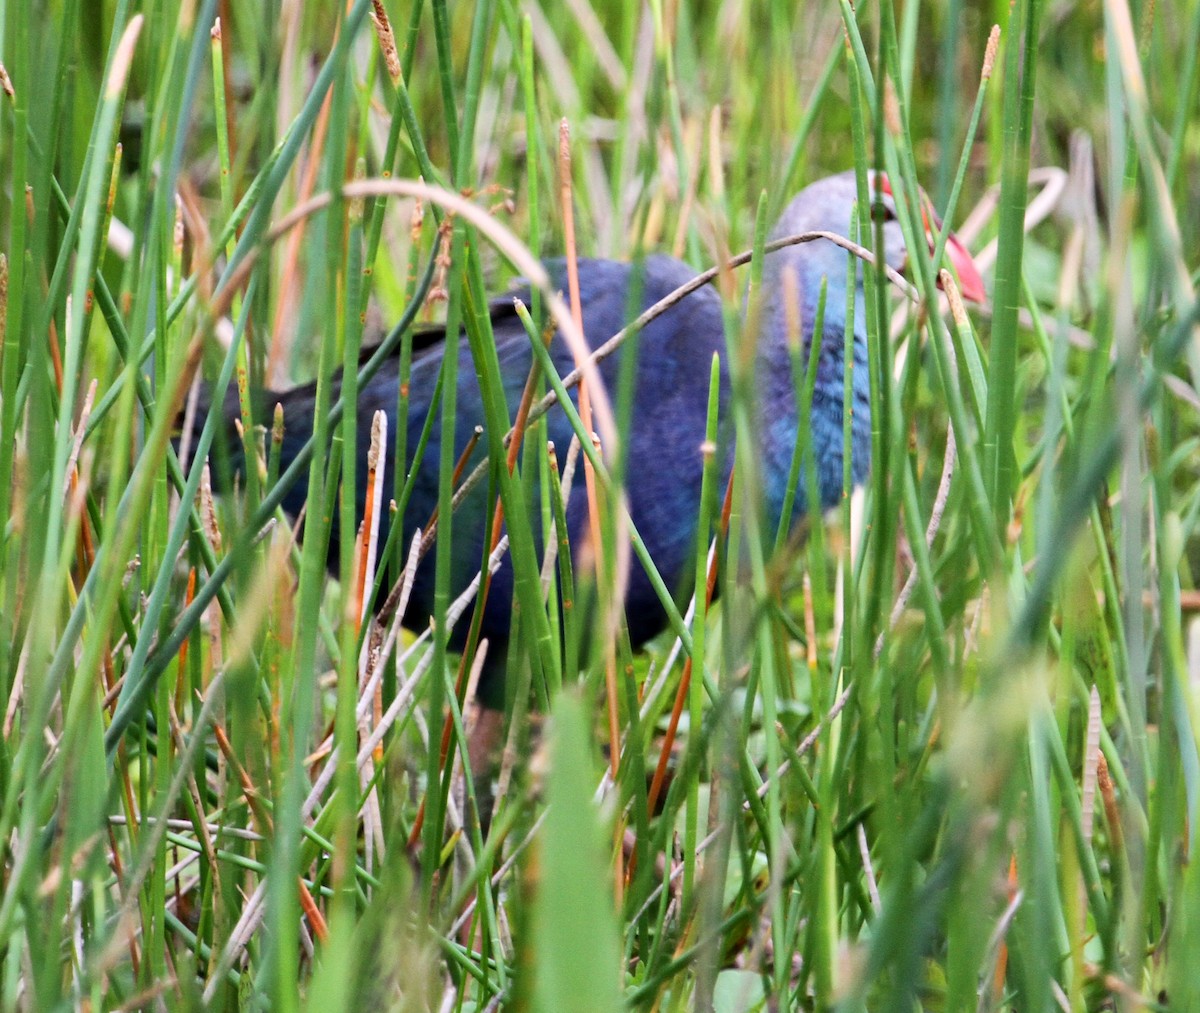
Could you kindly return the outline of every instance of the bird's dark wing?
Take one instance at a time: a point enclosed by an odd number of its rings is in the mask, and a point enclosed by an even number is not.
[[[684,572],[695,541],[695,500],[698,495],[709,373],[713,352],[725,347],[720,302],[712,288],[694,293],[648,326],[637,339],[636,389],[628,445],[630,511],[664,578],[674,586]],[[422,325],[416,329],[407,400],[402,468],[396,468],[395,440],[400,398],[399,354],[389,357],[370,381],[359,388],[353,413],[357,445],[356,483],[360,515],[365,494],[370,426],[376,410],[388,415],[391,453],[385,456],[385,500],[406,486],[409,496],[403,514],[397,516],[404,553],[418,527],[424,530],[437,503],[443,443],[442,415],[445,396],[434,398],[448,350],[457,351],[452,459],[459,459],[475,429],[487,423],[475,365],[465,333],[451,343],[440,325]],[[580,297],[585,337],[594,348],[615,334],[640,312],[694,276],[690,268],[669,258],[653,257],[636,266],[608,261],[580,260]],[[528,286],[517,286],[488,304],[496,357],[510,421],[515,415],[533,360],[528,336],[513,306],[514,297],[529,305],[533,302]],[[491,508],[485,481],[458,508],[452,522],[452,593],[460,592],[480,568],[484,554],[484,533]],[[497,666],[488,666],[480,695],[493,698],[500,683],[513,596],[511,567],[506,563],[493,580],[482,631],[492,644]],[[281,392],[264,392],[263,406],[283,405],[285,424],[281,466],[285,468],[312,434],[316,384],[303,384]],[[628,600],[631,636],[639,642],[662,627],[662,612],[644,574],[633,574]],[[433,608],[433,557],[420,566],[405,621],[414,628],[424,626]],[[556,444],[561,464],[574,433],[564,412],[558,408],[546,415],[546,436]],[[567,506],[570,535],[577,538],[585,527],[584,482],[578,480]],[[574,368],[574,356],[561,336],[555,335],[549,352],[561,376]],[[622,352],[601,363],[601,376],[614,399],[618,388]],[[296,515],[305,501],[308,488],[301,482],[284,499],[285,510]],[[547,262],[554,286],[566,290],[565,263]],[[467,464],[468,473],[486,455],[490,434],[485,432]],[[413,457],[428,419],[432,418],[428,443],[419,462]],[[330,547],[330,564],[339,558],[336,521]],[[342,381],[335,376],[335,398]]]

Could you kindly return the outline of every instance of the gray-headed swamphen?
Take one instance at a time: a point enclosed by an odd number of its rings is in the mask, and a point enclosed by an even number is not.
[[[713,287],[702,287],[650,322],[638,339],[635,392],[628,441],[627,501],[633,520],[669,589],[684,590],[693,568],[712,354],[726,355],[721,301]],[[849,253],[829,240],[819,240],[783,248],[766,256],[757,355],[758,428],[766,511],[778,524],[798,430],[784,291],[798,291],[806,360],[813,337],[814,316],[822,278],[828,288],[810,421],[822,509],[836,505],[842,494],[845,312]],[[628,298],[635,267],[607,260],[579,260],[583,330],[593,348],[616,333],[631,320]],[[857,193],[853,171],[813,182],[789,203],[774,229],[772,238],[813,231],[847,234]],[[513,570],[506,564],[494,575],[480,631],[490,644],[477,695],[495,735],[499,728],[513,597]],[[853,331],[854,360],[851,475],[856,486],[868,476],[871,444],[863,265],[859,260]],[[511,417],[515,412],[532,363],[530,342],[508,296],[493,303],[492,324]],[[455,513],[452,536],[452,594],[461,592],[481,568],[487,487],[482,482]],[[365,498],[367,436],[374,411],[386,411],[392,427],[397,406],[398,358],[391,359],[357,394],[359,510]],[[411,457],[426,419],[446,344],[442,340],[414,355],[406,446]],[[665,614],[644,571],[633,563],[624,607],[631,642],[638,645],[665,628]],[[312,433],[315,387],[306,385],[265,396],[265,405],[282,404],[285,424],[281,466],[286,467]],[[426,524],[437,502],[440,424],[435,424],[402,524],[405,552],[417,527]],[[458,340],[456,457],[485,417],[466,338]],[[692,268],[667,256],[652,256],[640,263],[640,312],[696,276]],[[425,629],[434,608],[434,557],[431,551],[418,568],[404,622],[410,629]],[[886,263],[901,270],[907,257],[892,197],[882,177],[874,195],[876,214],[883,214]],[[981,277],[965,248],[952,235],[946,248],[967,299],[983,300]],[[585,482],[577,477],[566,510],[572,546],[580,546],[588,529]],[[562,450],[574,434],[563,412],[555,407],[547,416],[550,439]],[[557,334],[549,349],[561,376],[575,367],[571,352]],[[599,364],[607,389],[616,391],[621,359],[621,352]],[[284,498],[284,508],[294,516],[305,502],[306,488],[301,482]],[[562,261],[547,263],[556,284],[566,291],[565,267]],[[806,513],[805,480],[796,492],[795,519]],[[388,457],[383,489],[394,489],[394,461]],[[722,408],[729,399],[729,376],[722,370]],[[457,627],[451,646],[462,646],[467,623]],[[783,272],[794,270],[797,288],[783,284]],[[486,441],[479,441],[471,463],[482,459]],[[331,565],[337,566],[336,543],[330,553]]]

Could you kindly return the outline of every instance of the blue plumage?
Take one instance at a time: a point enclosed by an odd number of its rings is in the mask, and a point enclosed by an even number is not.
[[[721,354],[721,410],[727,415],[729,384],[722,306],[714,289],[705,286],[648,324],[638,340],[636,393],[628,439],[628,500],[633,519],[669,588],[686,588],[693,567],[711,358]],[[846,306],[849,254],[829,240],[819,240],[782,249],[766,258],[756,357],[757,432],[768,523],[778,524],[798,430],[796,397],[788,341],[787,293],[797,293],[805,362],[811,344],[817,298],[824,277],[828,290],[810,425],[822,508],[838,503],[843,489],[843,424]],[[638,265],[583,259],[579,264],[584,332],[593,347],[615,334],[634,316],[695,276],[691,267],[668,257],[654,256]],[[846,235],[856,194],[852,172],[813,183],[788,205],[772,236],[820,230]],[[857,262],[853,341],[852,482],[864,482],[870,463],[869,383],[861,262]],[[491,645],[479,692],[485,705],[500,706],[513,592],[512,568],[505,564],[494,577],[481,630]],[[507,297],[492,305],[492,324],[511,417],[515,412],[532,361],[529,340]],[[453,594],[462,591],[480,567],[487,495],[485,482],[464,502],[453,523]],[[367,435],[374,411],[384,410],[395,425],[399,360],[393,359],[358,393],[359,507],[365,498]],[[445,342],[418,353],[413,363],[407,445],[411,456],[427,417]],[[436,425],[402,522],[405,551],[417,526],[425,524],[437,502],[440,428]],[[662,630],[666,618],[645,574],[633,564],[625,609],[631,641],[640,643]],[[458,454],[484,416],[468,344],[464,336],[456,342],[459,357],[455,449]],[[312,432],[313,387],[305,386],[265,397],[282,403],[285,415],[284,466]],[[432,552],[420,567],[404,622],[415,630],[425,627],[433,608],[434,563]],[[572,546],[581,545],[587,526],[585,484],[580,474],[567,506]],[[549,435],[563,455],[573,433],[563,411],[553,408],[548,416]],[[895,220],[884,225],[886,259],[894,268],[903,266],[905,250]],[[608,390],[616,391],[624,348],[599,366]],[[557,334],[550,351],[561,375],[573,369],[573,356]],[[285,499],[285,510],[298,513],[307,492],[301,483]],[[627,301],[635,270],[640,270],[641,304],[632,311]],[[805,483],[802,478],[793,515],[797,521],[806,511]],[[563,264],[548,264],[557,285],[566,290]],[[384,489],[393,489],[395,463],[388,458]],[[895,219],[889,196],[879,204],[886,219]],[[471,465],[482,459],[487,441],[480,442]],[[461,623],[453,646],[460,646],[466,625]],[[732,454],[724,461],[722,480],[727,477]]]
[[[714,289],[704,287],[647,325],[638,341],[637,377],[629,437],[629,503],[632,516],[668,586],[678,588],[693,559],[711,359],[725,351],[721,303]],[[627,321],[627,297],[635,266],[611,261],[579,261],[584,332],[595,345],[616,333]],[[479,693],[488,703],[499,704],[513,593],[513,572],[506,562],[494,576],[485,609],[483,632],[491,646]],[[532,360],[529,340],[508,296],[492,305],[492,325],[511,418],[515,414]],[[481,567],[487,504],[486,483],[480,484],[460,506],[453,521],[453,594],[462,591]],[[399,362],[393,358],[359,392],[357,406],[360,458],[357,470],[359,503],[365,501],[367,433],[375,410],[384,410],[395,425]],[[437,503],[441,426],[436,422],[401,523],[405,552],[416,529],[426,523]],[[437,345],[413,359],[407,438],[409,465],[428,412],[445,348]],[[476,425],[483,426],[485,419],[467,340],[459,339],[455,457],[462,453]],[[665,615],[644,571],[635,566],[630,575],[626,609],[631,640],[639,644],[663,628]],[[284,465],[296,454],[311,432],[314,388],[308,385],[267,397],[283,404],[285,422]],[[694,277],[695,271],[668,257],[649,257],[641,264],[642,311]],[[424,629],[433,611],[434,560],[431,552],[419,566],[404,622],[413,629]],[[572,546],[581,545],[587,524],[585,485],[581,467],[566,509]],[[563,457],[574,433],[563,411],[554,408],[546,415],[549,435]],[[549,351],[561,376],[575,367],[571,352],[556,334]],[[608,390],[616,389],[624,348],[599,365]],[[284,500],[284,509],[295,515],[305,502],[307,489],[299,483]],[[468,462],[470,468],[484,458],[487,441],[480,440]],[[394,462],[388,457],[384,489],[394,488]],[[559,261],[547,266],[557,282],[565,269]],[[456,629],[452,645],[458,648],[466,631],[465,622]],[[723,406],[728,394],[727,373],[722,373]],[[332,549],[331,565],[337,566],[336,548]]]

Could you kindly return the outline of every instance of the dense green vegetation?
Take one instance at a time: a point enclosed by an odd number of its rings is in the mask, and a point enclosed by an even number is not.
[[[1200,874],[1192,852],[1200,802],[1200,596],[1200,305],[1200,6],[1185,0],[837,2],[385,2],[395,64],[370,2],[237,4],[224,0],[2,0],[0,54],[10,84],[0,102],[0,581],[0,1004],[7,1008],[789,1009],[1069,1010],[1200,1009]],[[804,182],[850,167],[883,167],[910,200],[921,183],[985,269],[991,306],[955,316],[939,307],[928,251],[914,249],[915,302],[869,277],[875,465],[856,521],[849,501],[796,542],[762,530],[750,446],[741,446],[728,539],[718,539],[721,596],[641,653],[597,635],[581,654],[556,631],[603,617],[588,565],[553,570],[578,612],[522,598],[509,751],[489,835],[480,834],[474,779],[461,780],[464,712],[452,694],[461,659],[445,649],[445,595],[433,634],[417,640],[360,622],[350,554],[331,581],[320,534],[334,516],[346,544],[357,526],[345,482],[361,432],[342,422],[325,384],[302,544],[279,509],[275,470],[251,470],[235,496],[214,497],[170,441],[195,376],[241,388],[331,375],[400,322],[446,319],[487,348],[485,303],[533,258],[566,250],[563,207],[572,206],[577,253],[626,259],[663,250],[705,270],[744,249]],[[538,423],[526,432],[512,480],[496,460],[491,489],[550,490]],[[754,337],[740,306],[758,262],[719,277],[733,354]],[[548,494],[528,516],[506,517],[511,555],[532,558],[554,510]],[[606,498],[597,572],[609,576],[628,546],[615,495]],[[629,389],[613,391],[617,444],[601,448],[615,480],[652,465],[619,455]],[[665,788],[650,790],[677,694],[683,707]],[[401,577],[408,546],[380,547],[380,582]],[[717,530],[720,491],[693,507]],[[981,78],[993,21],[999,45]],[[390,334],[410,354],[411,326]],[[447,508],[454,460],[441,467]],[[475,357],[486,385],[495,360]]]

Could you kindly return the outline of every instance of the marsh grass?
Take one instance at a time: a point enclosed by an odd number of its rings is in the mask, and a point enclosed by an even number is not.
[[[0,3],[0,58],[11,82],[0,116],[0,312],[0,841],[0,1004],[12,1008],[747,1009],[1190,1009],[1200,1006],[1200,882],[1191,853],[1200,790],[1196,671],[1200,218],[1199,11],[1180,1],[1056,8],[1037,0],[995,5],[1000,48],[988,48],[992,12],[965,3],[556,5],[505,1],[325,4]],[[565,250],[627,259],[661,249],[704,269],[751,249],[749,266],[719,271],[734,392],[728,421],[709,403],[709,437],[737,432],[735,483],[727,495],[709,455],[693,586],[669,604],[671,629],[643,652],[632,653],[612,605],[625,569],[655,562],[624,523],[621,488],[647,466],[621,453],[634,385],[592,392],[595,421],[574,418],[582,446],[548,448],[538,408],[517,421],[503,402],[486,301],[519,272],[536,282],[526,319],[535,351],[550,318],[569,328],[570,294],[537,288],[537,257]],[[765,528],[758,511],[749,358],[765,228],[802,183],[849,166],[887,169],[913,255],[914,307],[877,271],[867,271],[874,467],[860,504],[806,522],[804,542]],[[388,353],[411,367],[415,325],[430,319],[465,332],[484,399],[489,469],[468,479],[449,441],[417,444],[439,458],[435,622],[419,639],[362,615],[369,574],[345,551],[336,581],[325,571],[328,541],[353,542],[357,431],[343,408]],[[473,657],[448,651],[449,623],[473,623],[476,603],[450,599],[454,493],[462,481],[484,481],[495,503],[486,540],[515,575],[507,757],[487,837],[479,830],[486,793],[463,763]],[[184,461],[170,439],[199,372],[217,404],[234,383],[249,458],[277,438],[251,393],[268,381],[317,378],[313,446],[286,471],[249,469],[235,496],[213,497],[206,471],[231,467],[215,410]],[[946,311],[924,241],[919,182],[987,264],[990,308]],[[543,550],[562,503],[558,464],[566,459],[598,505],[590,554]],[[402,583],[412,546],[378,544],[376,588]],[[285,487],[307,479],[304,541],[279,509]],[[456,356],[446,357],[436,404],[444,426],[456,418]],[[563,387],[540,355],[529,403]],[[793,365],[799,403],[811,397],[813,374],[800,348]],[[405,510],[411,491],[403,475],[381,497]],[[406,427],[392,424],[386,441],[403,458]],[[864,213],[857,238],[869,248],[880,236]]]

